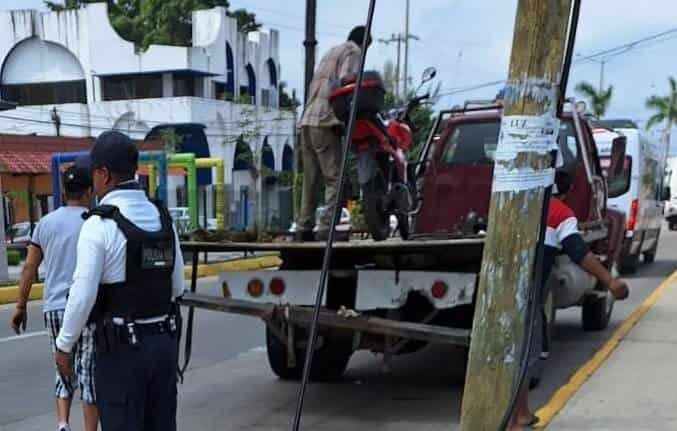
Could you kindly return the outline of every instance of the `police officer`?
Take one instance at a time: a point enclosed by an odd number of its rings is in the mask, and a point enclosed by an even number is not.
[[[77,247],[77,261],[63,322],[56,344],[56,365],[65,376],[72,373],[70,353],[87,321],[96,324],[96,394],[103,431],[171,431],[176,429],[178,344],[179,318],[174,300],[184,291],[183,262],[177,236],[166,208],[149,201],[135,180],[139,154],[131,140],[120,132],[111,131],[100,135],[91,149],[90,160],[94,190],[99,199],[99,206],[90,212],[82,228]]]

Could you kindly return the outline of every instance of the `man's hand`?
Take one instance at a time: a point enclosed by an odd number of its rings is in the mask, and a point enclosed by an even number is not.
[[[609,291],[610,291],[616,300],[623,300],[628,298],[629,294],[629,290],[628,286],[626,282],[622,280],[614,278],[611,281],[608,286]]]
[[[58,370],[63,376],[68,377],[73,376],[72,361],[71,354],[61,351],[57,349],[55,356],[55,362]]]
[[[13,316],[11,320],[11,326],[14,331],[18,336],[22,331],[26,332],[27,318],[27,311],[25,306],[21,306],[17,305]]]

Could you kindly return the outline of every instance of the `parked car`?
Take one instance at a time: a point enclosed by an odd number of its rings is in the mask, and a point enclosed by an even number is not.
[[[6,242],[14,244],[27,245],[31,240],[31,231],[29,222],[21,222],[11,226],[8,230],[6,238]],[[37,223],[33,225],[37,227]]]
[[[350,213],[347,208],[343,207],[341,212],[341,216],[339,222],[336,226],[336,232],[345,233],[349,233],[352,229]],[[315,215],[315,227],[312,231],[317,232],[320,219],[325,210],[325,207],[317,207]],[[295,233],[297,229],[297,223],[294,221],[288,231],[289,233]]]
[[[170,208],[167,208],[174,222],[176,228],[179,235],[187,233],[189,229],[190,223],[189,209],[186,207],[174,207]]]
[[[623,273],[635,272],[642,254],[645,263],[653,262],[657,251],[663,217],[664,201],[670,198],[664,193],[669,190],[664,185],[665,164],[663,158],[663,152],[657,143],[653,142],[638,128],[631,121],[610,120],[595,122],[594,136],[601,158],[602,168],[606,171],[611,161],[611,144],[614,139],[622,136],[626,138],[626,152],[622,174],[614,177],[614,181],[609,183],[609,197],[608,206],[626,214],[627,227],[622,249],[619,270]],[[613,128],[619,124],[623,127]]]
[[[677,230],[677,157],[673,157],[668,160],[667,164],[665,185],[666,183],[668,185],[668,189],[665,194],[670,194],[670,199],[666,201],[665,208],[665,218],[668,224],[669,230]]]

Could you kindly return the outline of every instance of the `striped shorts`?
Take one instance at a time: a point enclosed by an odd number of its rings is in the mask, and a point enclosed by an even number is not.
[[[88,324],[83,330],[80,338],[73,348],[73,366],[74,376],[69,378],[61,375],[58,371],[56,373],[55,394],[57,398],[64,399],[72,399],[76,389],[80,388],[80,400],[89,404],[95,404],[95,351],[94,328]],[[56,352],[56,339],[63,323],[64,310],[49,311],[44,313],[44,321],[50,341],[52,352]]]

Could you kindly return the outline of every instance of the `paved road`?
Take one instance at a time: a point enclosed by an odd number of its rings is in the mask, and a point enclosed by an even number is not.
[[[460,352],[450,348],[433,347],[418,353],[396,358],[391,374],[384,372],[378,357],[367,353],[355,354],[343,383],[313,385],[309,388],[303,429],[343,430],[347,428],[392,431],[417,429],[427,431],[452,429],[458,421],[464,369]],[[180,391],[180,429],[269,431],[287,429],[295,403],[297,384],[278,381],[268,369],[264,347],[263,325],[255,320],[202,311],[198,315],[193,364]],[[1,339],[12,334],[1,324],[9,319],[10,307],[0,307],[0,367],[8,372],[0,373],[0,430],[45,430],[53,425],[52,402],[50,396],[52,369],[46,353],[46,338],[42,336],[20,339]],[[561,384],[600,347],[614,329],[646,298],[662,279],[677,268],[677,234],[665,232],[655,264],[642,267],[636,276],[630,278],[632,293],[629,301],[617,303],[610,327],[600,333],[584,333],[580,327],[580,309],[573,309],[559,312],[551,365],[540,387],[533,394],[534,406],[544,403]],[[30,331],[41,331],[38,302],[31,305],[32,317]],[[199,288],[204,291],[216,291],[215,280],[204,280]],[[79,420],[75,420],[74,430],[80,429]]]

